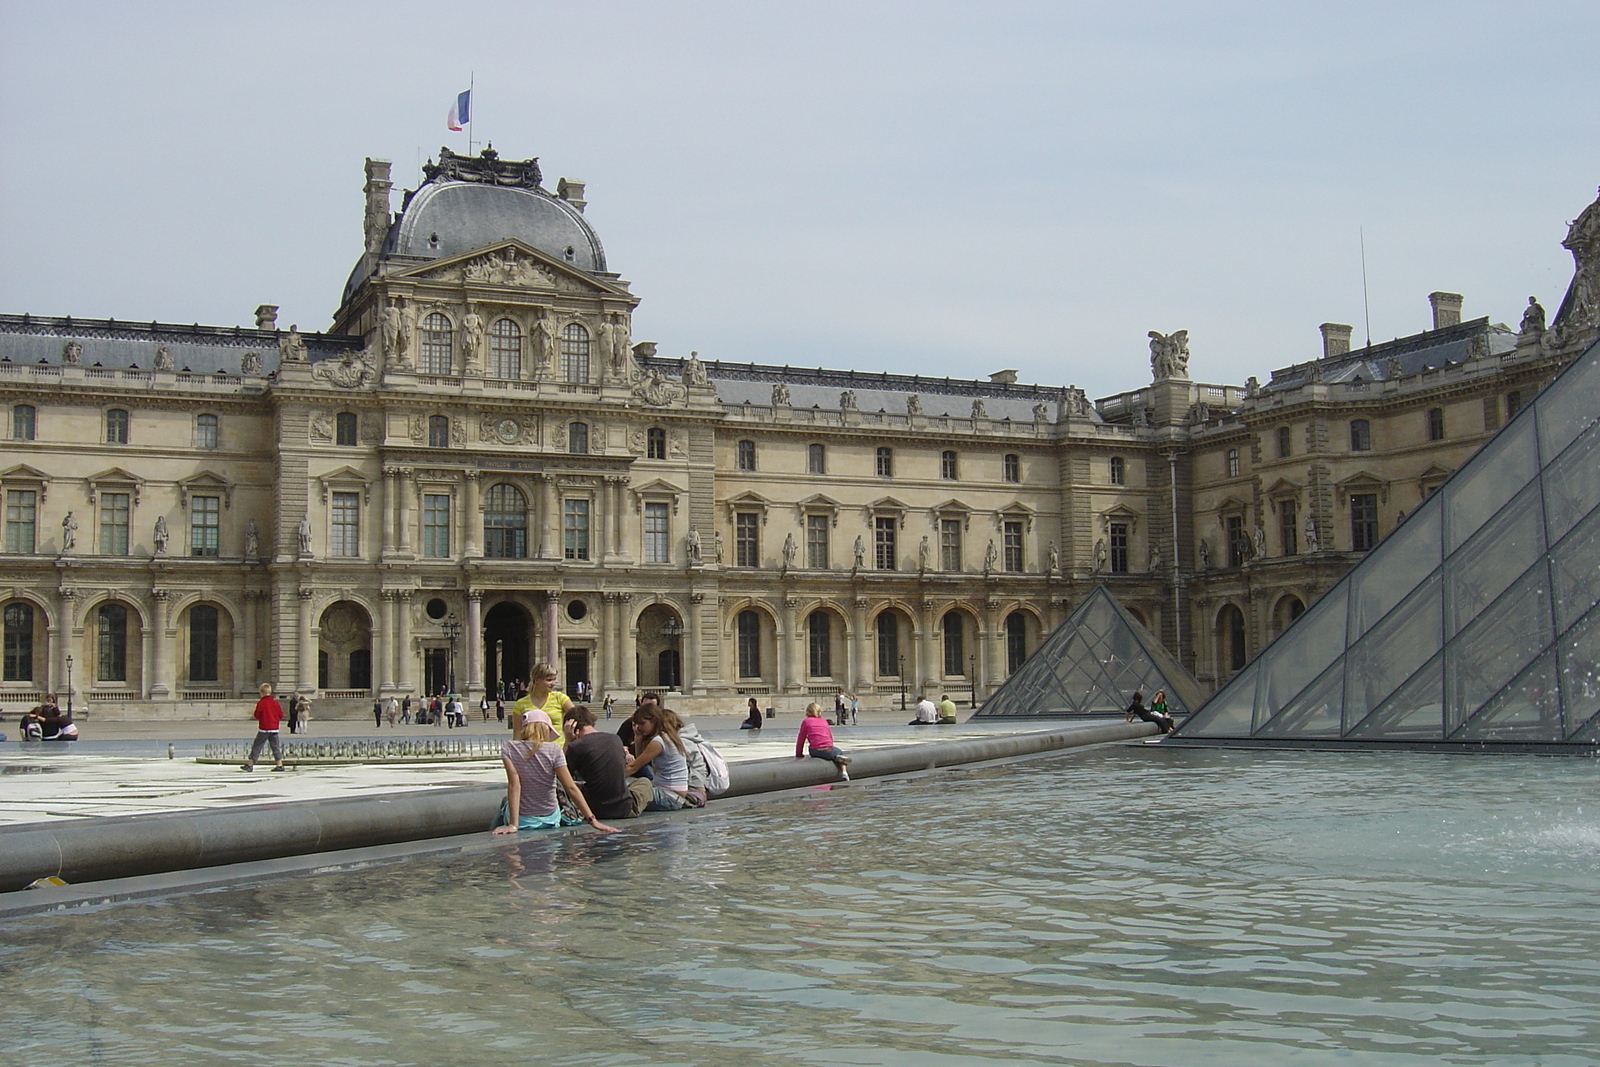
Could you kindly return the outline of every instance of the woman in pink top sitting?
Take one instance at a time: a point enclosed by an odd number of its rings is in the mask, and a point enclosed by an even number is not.
[[[508,778],[507,800],[503,810],[508,822],[492,829],[494,834],[512,834],[519,831],[558,827],[562,818],[555,787],[557,779],[588,823],[596,829],[608,833],[618,832],[612,827],[601,823],[590,808],[567,767],[564,751],[554,742],[555,730],[548,713],[535,709],[524,712],[517,727],[515,739],[502,744],[502,758]]]
[[[846,765],[851,762],[851,758],[841,752],[835,746],[830,729],[819,705],[813,702],[808,705],[797,737],[796,758],[804,758],[805,746],[809,743],[811,757],[830,761],[836,765],[844,780],[850,780]]]

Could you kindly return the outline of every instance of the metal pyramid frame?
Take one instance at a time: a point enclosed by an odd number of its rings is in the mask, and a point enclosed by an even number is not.
[[[1166,689],[1170,713],[1180,716],[1193,712],[1203,702],[1203,688],[1162,643],[1123,607],[1103,584],[1099,586],[1049,635],[1039,647],[985,702],[973,718],[1057,718],[1122,713],[1135,691],[1142,691],[1148,700],[1158,689]]]
[[[1218,692],[1168,740],[1178,742],[1400,744],[1436,747],[1579,747],[1600,743],[1600,348],[1597,342],[1571,363],[1432,495]]]

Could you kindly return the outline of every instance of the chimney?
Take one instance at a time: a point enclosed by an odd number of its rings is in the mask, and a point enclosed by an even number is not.
[[[586,205],[585,194],[586,182],[563,177],[558,180],[557,195],[568,202],[582,214]]]
[[[1005,369],[990,373],[989,377],[991,382],[996,384],[1009,385],[1016,384],[1018,372],[1014,369]]]
[[[365,225],[365,246],[368,253],[376,254],[381,250],[386,238],[390,223],[391,162],[367,158],[365,162],[366,183],[364,189],[366,197]]]
[[[1433,322],[1433,329],[1437,330],[1445,327],[1457,325],[1461,322],[1461,309],[1464,298],[1459,294],[1436,291],[1428,295],[1432,310]]]
[[[1322,323],[1319,328],[1322,335],[1324,359],[1344,355],[1350,351],[1353,328],[1349,325],[1332,323]]]
[[[275,330],[279,306],[262,304],[255,311],[256,328],[264,330]]]

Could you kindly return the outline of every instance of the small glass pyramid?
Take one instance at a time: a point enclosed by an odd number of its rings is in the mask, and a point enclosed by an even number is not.
[[[1143,693],[1147,704],[1157,690],[1166,689],[1170,713],[1180,717],[1194,711],[1203,700],[1203,690],[1181,663],[1102,586],[1098,586],[977,711],[973,718],[1053,718],[1121,713],[1136,690]]]
[[[1172,740],[1203,739],[1479,744],[1593,745],[1600,734],[1600,343],[1575,360],[1417,510],[1183,725]]]

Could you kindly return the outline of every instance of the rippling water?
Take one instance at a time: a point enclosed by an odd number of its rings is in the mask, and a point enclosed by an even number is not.
[[[912,1064],[938,1066],[1055,1064],[1593,1064],[1600,1056],[1600,807],[1595,760],[1330,753],[1217,752],[1123,748],[809,794],[600,837],[536,838],[442,861],[433,858],[0,925],[0,1023],[12,1062],[322,1064]]]

